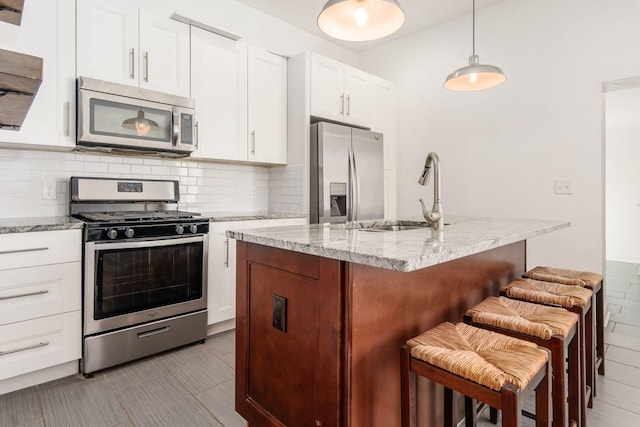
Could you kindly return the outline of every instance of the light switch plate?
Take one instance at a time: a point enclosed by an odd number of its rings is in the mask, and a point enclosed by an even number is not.
[[[555,194],[572,194],[572,181],[570,180],[555,180]]]

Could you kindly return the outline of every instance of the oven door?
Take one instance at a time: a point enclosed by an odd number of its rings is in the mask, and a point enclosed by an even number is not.
[[[172,316],[207,309],[207,279],[208,235],[198,235],[187,237],[129,241],[125,242],[89,242],[85,243],[84,300],[84,336],[152,321]]]

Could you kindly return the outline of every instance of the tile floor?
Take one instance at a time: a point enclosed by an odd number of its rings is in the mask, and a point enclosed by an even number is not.
[[[235,333],[231,331],[207,338],[206,343],[192,345],[98,373],[92,378],[86,379],[79,375],[0,396],[0,426],[57,427],[157,427],[161,426],[202,427],[220,426],[231,427],[245,427],[247,422],[234,411],[234,363]]]
[[[245,422],[233,409],[234,373],[234,347],[235,333],[231,331],[209,338],[205,344],[197,344],[101,372],[90,379],[85,379],[80,375],[0,396],[0,426],[129,427],[247,426]],[[606,333],[606,377],[598,376],[598,393],[593,409],[588,409],[588,427],[640,427],[640,318],[640,265],[608,261],[606,275],[606,293],[611,315]]]

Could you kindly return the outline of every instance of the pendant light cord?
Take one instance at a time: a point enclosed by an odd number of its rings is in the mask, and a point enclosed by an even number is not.
[[[473,55],[475,55],[475,0],[473,0],[472,19],[472,45]]]

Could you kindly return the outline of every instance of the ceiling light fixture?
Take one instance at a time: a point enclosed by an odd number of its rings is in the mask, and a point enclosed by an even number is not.
[[[397,31],[404,24],[405,15],[397,0],[328,0],[318,17],[317,23],[319,28],[326,34],[336,39],[348,41],[368,41],[385,37]]]
[[[473,25],[472,29],[473,39],[473,54],[469,58],[469,65],[458,69],[449,75],[444,83],[444,87],[449,90],[456,91],[473,91],[486,89],[500,85],[506,80],[506,77],[500,68],[492,65],[480,64],[478,55],[475,54],[475,0],[473,0]]]

